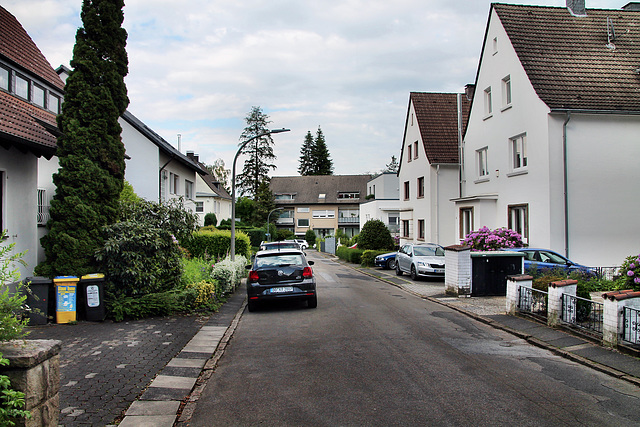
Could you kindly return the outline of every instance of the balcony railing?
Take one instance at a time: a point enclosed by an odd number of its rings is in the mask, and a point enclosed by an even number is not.
[[[278,218],[277,217],[276,224],[281,225],[290,225],[294,224],[294,218]]]
[[[358,217],[339,217],[338,219],[338,223],[341,224],[345,224],[349,223],[350,224],[359,223],[360,221],[359,215]]]

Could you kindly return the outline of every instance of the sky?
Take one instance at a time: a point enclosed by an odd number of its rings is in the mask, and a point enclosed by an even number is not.
[[[125,0],[123,27],[128,31],[129,74],[125,79],[130,100],[128,110],[175,147],[181,134],[181,152],[192,151],[207,165],[221,158],[230,170],[248,114],[255,105],[270,117],[270,129],[288,128],[290,132],[273,135],[276,168],[270,176],[295,176],[299,165],[300,149],[308,130],[314,135],[321,127],[334,165],[334,175],[377,173],[400,154],[410,92],[463,92],[466,84],[474,82],[491,3],[487,0],[328,0],[317,1],[285,0]],[[76,31],[82,24],[80,17],[81,0],[0,0],[0,4],[17,18],[54,68],[70,64]],[[630,0],[586,0],[587,8],[619,9]],[[503,3],[565,6],[565,0],[503,0]],[[241,155],[236,166],[239,173],[244,159]]]

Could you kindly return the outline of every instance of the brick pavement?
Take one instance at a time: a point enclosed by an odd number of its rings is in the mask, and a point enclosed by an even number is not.
[[[81,322],[69,325],[53,324],[29,327],[29,339],[56,339],[62,341],[61,359],[60,426],[106,426],[122,418],[126,410],[145,390],[156,376],[183,348],[209,318],[193,315],[156,318],[117,323],[109,321],[101,322]]]

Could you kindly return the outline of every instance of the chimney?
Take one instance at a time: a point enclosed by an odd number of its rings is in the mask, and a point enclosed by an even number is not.
[[[191,151],[187,151],[186,154],[187,157],[192,160],[196,163],[199,163],[199,155],[193,153],[195,152]]]
[[[465,95],[468,101],[472,101],[475,91],[475,84],[468,84],[466,85],[465,86]]]
[[[569,11],[573,16],[578,17],[587,17],[585,5],[585,0],[566,0],[566,6]]]

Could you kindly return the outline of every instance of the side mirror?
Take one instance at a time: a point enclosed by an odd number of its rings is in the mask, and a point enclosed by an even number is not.
[[[253,265],[246,265],[245,268],[247,270],[251,270],[252,266]]]

